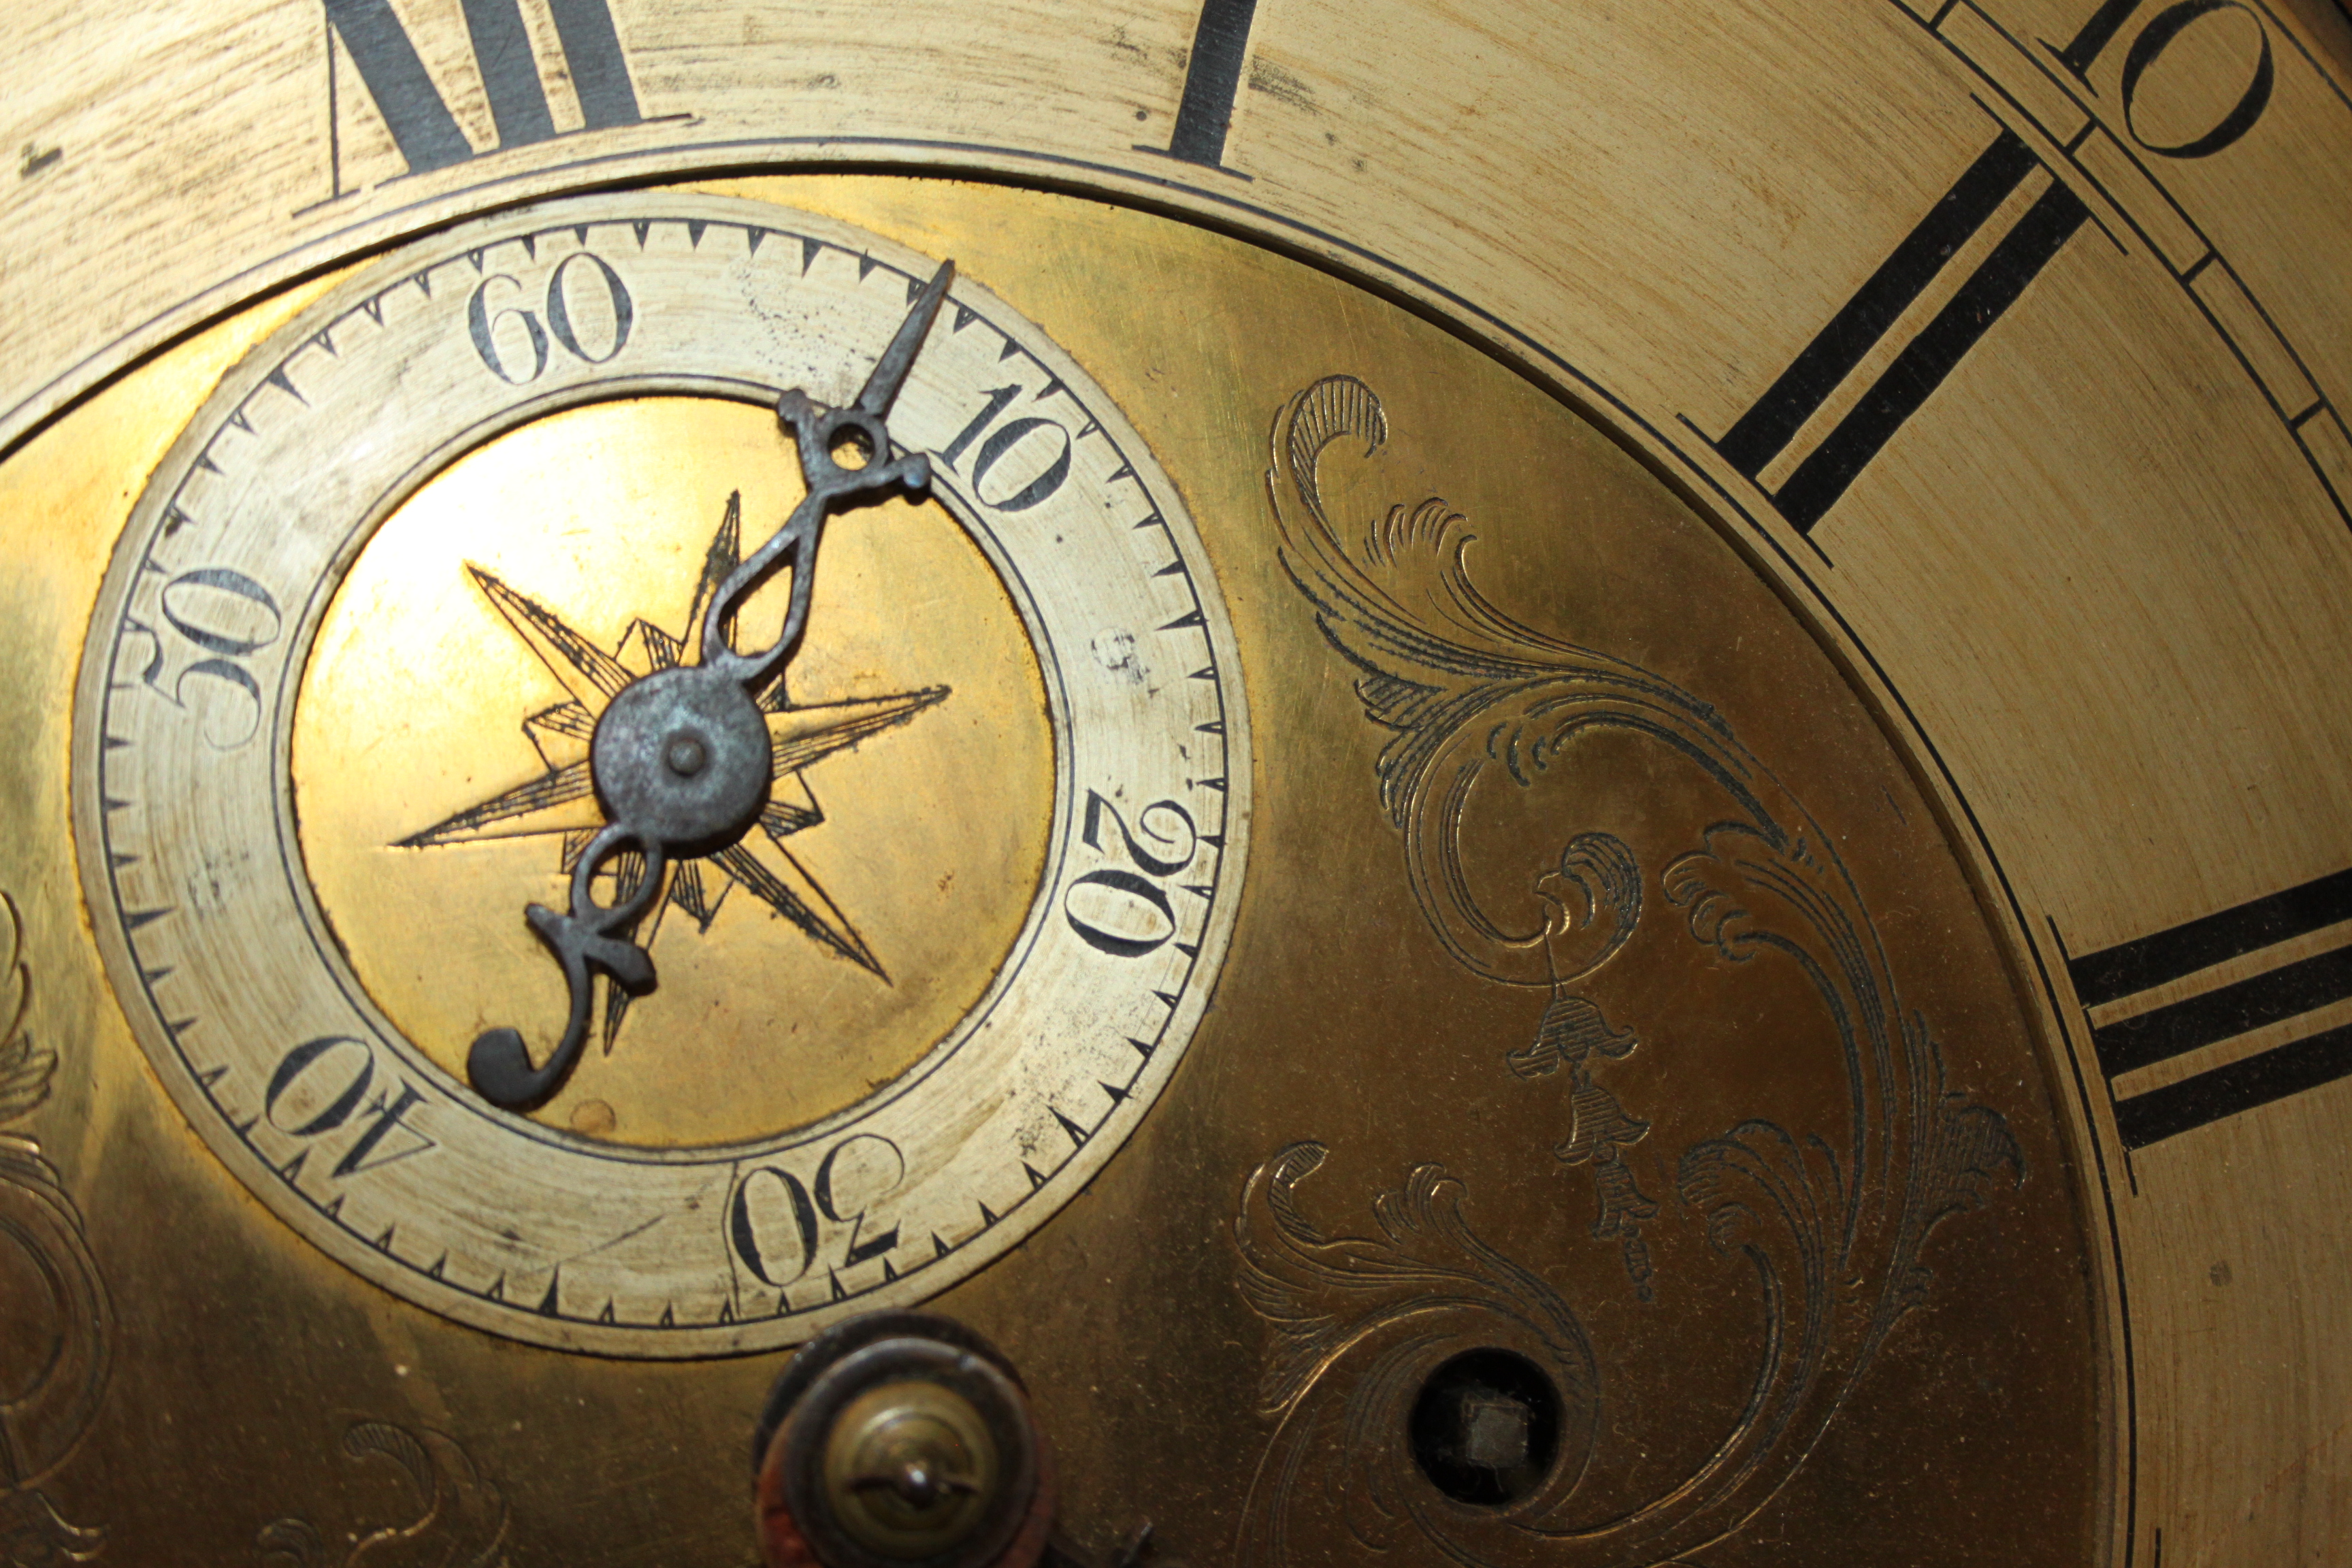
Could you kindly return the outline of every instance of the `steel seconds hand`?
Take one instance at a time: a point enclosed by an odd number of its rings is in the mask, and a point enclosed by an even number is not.
[[[493,1105],[523,1111],[543,1103],[561,1088],[579,1058],[588,1030],[593,973],[600,969],[633,993],[650,990],[657,979],[651,957],[629,934],[660,893],[670,858],[711,853],[736,841],[755,821],[772,785],[772,748],[757,696],[788,662],[805,631],[818,551],[829,516],[876,503],[895,492],[927,494],[931,466],[920,452],[894,457],[885,417],[926,339],[955,273],[952,260],[944,263],[912,305],[852,406],[833,409],[793,389],[778,398],[778,418],[794,437],[808,492],[774,535],[737,566],[712,596],[704,616],[698,662],[643,676],[617,692],[598,721],[591,743],[590,771],[607,821],[574,864],[568,912],[530,904],[525,918],[563,966],[571,1007],[564,1033],[543,1064],[534,1067],[520,1030],[498,1026],[478,1035],[467,1054],[468,1080]],[[733,647],[729,631],[740,608],[774,572],[788,563],[793,570],[789,605],[782,632],[766,649],[746,654]],[[636,882],[616,904],[596,900],[593,879],[614,857],[629,852],[643,857]],[[835,455],[858,452],[859,466],[845,466]]]

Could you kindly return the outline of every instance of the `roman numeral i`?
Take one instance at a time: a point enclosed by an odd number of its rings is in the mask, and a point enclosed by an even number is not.
[[[2352,996],[2352,943],[2308,953],[2284,952],[2241,978],[2200,978],[2201,972],[2269,951],[2352,918],[2352,868],[2067,962],[2068,974],[2085,1013],[2099,1066],[2112,1094],[2125,1074],[2209,1048],[2231,1059],[2155,1089],[2117,1094],[2114,1115],[2122,1142],[2133,1151],[2249,1110],[2352,1076],[2352,1022],[2313,1029],[2310,1016]],[[2160,1005],[2136,1008],[2134,999],[2179,981],[2185,993]],[[2231,1047],[2259,1031],[2288,1039],[2239,1055]]]
[[[386,0],[322,0],[328,25],[345,48],[411,174],[447,167],[477,155],[425,70],[414,43]],[[558,134],[517,0],[462,0],[462,10],[497,132],[495,151],[549,141]],[[545,0],[587,131],[640,123],[642,115],[606,0]]]

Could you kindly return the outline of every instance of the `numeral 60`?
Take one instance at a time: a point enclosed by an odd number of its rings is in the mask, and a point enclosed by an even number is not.
[[[615,357],[627,342],[634,321],[634,302],[617,272],[601,258],[583,250],[565,258],[550,274],[544,296],[544,326],[539,312],[513,304],[494,307],[488,296],[496,285],[520,292],[522,286],[512,275],[499,274],[486,278],[468,297],[467,326],[473,345],[486,367],[510,384],[525,384],[537,379],[546,369],[551,354],[550,332],[564,351],[583,363],[599,365]],[[566,279],[574,267],[583,262],[594,268],[604,283],[612,320],[609,342],[599,352],[592,352],[580,338]],[[509,322],[520,323],[530,357],[529,370],[518,374],[499,345],[502,334],[513,347]]]

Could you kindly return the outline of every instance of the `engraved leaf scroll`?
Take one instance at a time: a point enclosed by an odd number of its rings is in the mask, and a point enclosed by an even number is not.
[[[290,1515],[264,1525],[255,1542],[261,1568],[500,1568],[508,1562],[509,1509],[502,1488],[482,1472],[465,1447],[447,1435],[429,1429],[415,1430],[382,1421],[361,1420],[346,1429],[341,1447],[346,1458],[354,1462],[379,1461],[404,1476],[412,1495],[407,1518],[348,1536],[348,1543],[333,1543],[308,1519]]]
[[[1575,1125],[1557,1157],[1592,1170],[1604,1234],[1624,1242],[1626,1270],[1645,1301],[1651,1289],[1640,1229],[1661,1211],[1617,1156],[1650,1131],[1596,1076],[1638,1044],[1641,1019],[1606,1019],[1576,988],[1624,946],[1645,914],[1673,922],[1711,963],[1740,973],[1793,973],[1817,1000],[1815,1039],[1775,1040],[1843,1076],[1845,1113],[1798,1131],[1761,1116],[1736,1121],[1678,1152],[1673,1194],[1717,1254],[1746,1260],[1753,1304],[1726,1300],[1722,1321],[1745,1333],[1761,1306],[1748,1394],[1700,1459],[1630,1506],[1599,1506],[1580,1493],[1613,1347],[1589,1343],[1575,1310],[1549,1282],[1481,1242],[1465,1216],[1461,1184],[1426,1165],[1375,1202],[1376,1236],[1330,1240],[1305,1217],[1296,1189],[1323,1161],[1318,1146],[1292,1145],[1250,1179],[1235,1226],[1244,1291],[1274,1336],[1260,1394],[1276,1431],[1246,1502],[1238,1560],[1268,1566],[1294,1561],[1288,1522],[1303,1510],[1339,1514],[1368,1547],[1411,1527],[1458,1563],[1668,1564],[1724,1539],[1753,1517],[1804,1463],[1900,1318],[1928,1297],[1925,1246],[1939,1220],[1980,1203],[1986,1180],[2022,1165],[2003,1118],[1946,1089],[1940,1050],[1924,1020],[1904,1009],[1879,934],[1832,838],[1710,705],[1651,669],[1519,625],[1471,582],[1465,519],[1437,498],[1397,508],[1346,536],[1328,510],[1318,465],[1336,442],[1375,455],[1388,440],[1388,416],[1369,385],[1336,375],[1300,392],[1276,421],[1269,481],[1285,565],[1331,646],[1352,665],[1365,718],[1390,732],[1375,767],[1380,803],[1402,837],[1408,882],[1430,928],[1456,963],[1490,980],[1552,991],[1535,1040],[1507,1056],[1520,1078],[1569,1069]],[[1643,866],[1607,820],[1562,822],[1559,866],[1531,889],[1549,913],[1535,930],[1482,906],[1464,847],[1466,805],[1480,789],[1528,789],[1581,742],[1604,735],[1658,748],[1700,773],[1713,803],[1664,862]],[[1443,1507],[1394,1440],[1420,1378],[1453,1347],[1475,1342],[1512,1348],[1546,1369],[1569,1409],[1559,1461],[1532,1494],[1494,1510]]]
[[[0,1131],[0,1243],[14,1278],[39,1284],[5,1302],[17,1361],[0,1364],[0,1565],[90,1562],[103,1548],[103,1531],[69,1523],[40,1485],[63,1466],[96,1418],[109,1379],[112,1318],[105,1286],[85,1238],[82,1215],[37,1142],[16,1131]],[[24,958],[24,928],[15,902],[0,893],[0,1128],[30,1114],[47,1100],[59,1058],[28,1027],[32,977]]]

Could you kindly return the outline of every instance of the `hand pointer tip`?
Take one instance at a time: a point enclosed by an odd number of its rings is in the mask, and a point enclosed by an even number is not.
[[[855,405],[859,412],[877,418],[886,414],[907,376],[954,278],[955,267],[952,259],[944,261],[911,307],[891,342],[876,365]]]

